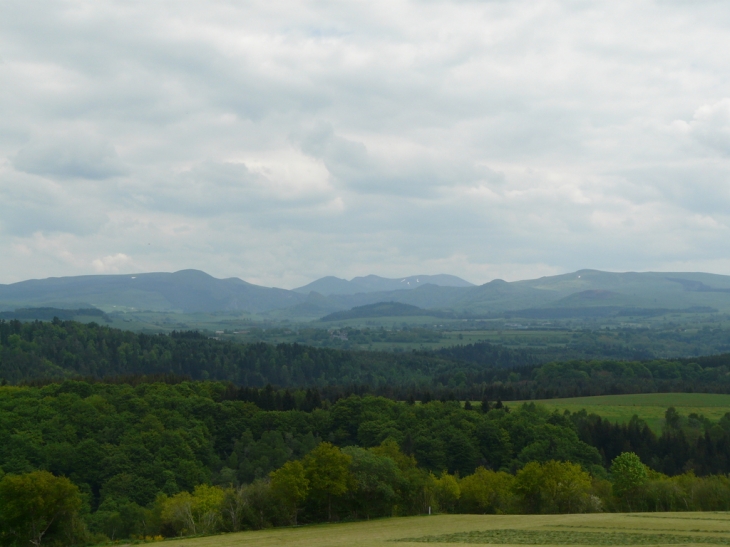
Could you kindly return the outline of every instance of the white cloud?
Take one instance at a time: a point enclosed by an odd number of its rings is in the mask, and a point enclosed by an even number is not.
[[[680,131],[688,134],[704,145],[726,156],[730,155],[730,98],[725,98],[715,103],[703,105],[695,111],[692,118],[688,123],[680,119],[673,126]]]
[[[116,254],[107,256],[93,260],[92,265],[96,273],[106,274],[115,273],[120,273],[121,270],[130,271],[130,267],[133,266],[132,258],[122,253]]]
[[[730,18],[722,2],[597,1],[592,3],[514,0],[487,2],[394,0],[280,3],[183,0],[140,4],[112,0],[53,2],[9,2],[0,22],[0,252],[5,258],[0,281],[101,271],[203,269],[217,276],[237,276],[265,284],[296,286],[322,275],[453,273],[474,281],[535,276],[587,267],[640,270],[676,264],[728,273],[730,184],[730,108],[726,77],[730,70]]]

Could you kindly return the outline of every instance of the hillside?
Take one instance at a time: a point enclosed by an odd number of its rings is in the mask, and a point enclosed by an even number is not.
[[[699,313],[730,312],[730,276],[699,273],[654,272],[638,273],[614,273],[591,270],[582,270],[575,273],[514,282],[495,280],[476,287],[444,287],[425,285],[414,290],[333,297],[343,306],[355,307],[386,300],[435,309],[449,310],[466,317],[515,317],[547,319],[635,316],[643,317],[673,313]]]
[[[621,317],[648,317],[673,313],[730,313],[730,276],[700,273],[655,272],[635,273],[615,273],[585,270],[567,274],[514,282],[495,280],[476,287],[452,275],[416,276],[399,279],[388,279],[372,275],[345,280],[329,276],[294,290],[264,287],[248,283],[238,278],[218,279],[197,270],[184,270],[173,273],[152,273],[128,275],[83,276],[32,280],[0,286],[0,312],[30,307],[97,308],[105,312],[139,310],[192,313],[200,312],[237,311],[299,321],[319,319],[332,313],[384,302],[391,302],[452,313],[459,317],[520,317],[538,319]]]
[[[55,319],[66,320],[82,321],[87,318],[90,321],[100,321],[109,322],[108,316],[102,311],[94,308],[84,309],[70,309],[48,308],[43,307],[41,308],[23,308],[12,311],[0,312],[0,320],[41,321],[51,321]]]
[[[433,396],[464,399],[478,399],[486,395],[492,400],[514,400],[633,393],[680,392],[730,393],[730,354],[668,360],[627,361],[613,360],[576,360],[545,363],[545,356],[527,350],[482,343],[430,351],[389,352],[375,351],[352,351],[284,343],[275,345],[258,342],[243,344],[213,339],[195,332],[176,332],[168,336],[139,334],[90,323],[84,324],[72,321],[26,322],[0,320],[0,379],[15,384],[53,378],[103,378],[141,375],[186,377],[196,380],[220,380],[243,386],[314,387],[327,390],[359,389],[403,399]]]
[[[473,287],[474,285],[456,276],[440,274],[438,275],[420,275],[394,279],[385,278],[374,275],[356,277],[349,281],[331,276],[325,277],[293,290],[305,294],[313,291],[326,296],[335,295],[351,295],[362,293],[397,291],[414,289],[429,284],[444,287]]]
[[[103,275],[53,278],[26,281],[8,285],[0,285],[0,302],[6,310],[16,307],[94,307],[107,311],[138,309],[157,311],[184,312],[210,312],[222,310],[240,310],[259,312],[296,305],[306,300],[306,296],[287,290],[257,286],[237,278],[217,279],[203,272],[195,270],[183,270],[173,273],[149,273],[126,275]]]
[[[429,316],[439,316],[444,314],[442,313],[426,310],[412,305],[394,302],[382,302],[374,304],[356,307],[349,310],[332,313],[320,319],[322,322],[364,318],[389,317],[406,317]]]
[[[75,498],[77,517],[95,535],[75,545],[120,544],[122,538],[196,536],[282,526],[275,534],[217,535],[211,540],[191,539],[185,543],[218,545],[234,538],[232,545],[317,544],[341,545],[354,537],[340,535],[331,543],[321,540],[338,526],[300,527],[296,524],[368,519],[367,525],[345,524],[344,530],[362,530],[355,545],[367,545],[365,538],[422,543],[463,543],[608,545],[727,544],[725,511],[730,507],[730,422],[726,419],[702,421],[668,410],[668,425],[659,436],[637,419],[622,427],[585,414],[551,413],[534,403],[507,408],[484,400],[470,407],[455,401],[406,402],[356,395],[322,400],[314,390],[238,389],[228,383],[179,381],[152,382],[138,377],[136,384],[68,381],[37,386],[0,386],[0,420],[12,426],[0,429],[0,492],[4,509],[27,499],[51,505],[59,496],[44,484],[65,484],[63,499]],[[680,523],[688,517],[664,516],[672,535],[661,533],[661,522],[652,522],[650,530],[636,530],[643,522],[605,513],[631,511],[702,510],[714,512],[688,530]],[[616,489],[623,453],[644,473],[628,497]],[[392,514],[413,516],[396,533],[382,529]],[[475,513],[479,517],[462,517],[451,523],[441,516],[416,517],[431,513]],[[50,532],[44,544],[59,545],[63,529]],[[6,545],[28,545],[27,538]],[[593,512],[588,520],[576,512]],[[303,534],[309,543],[296,543]],[[658,519],[645,513],[640,519]]]
[[[723,311],[730,310],[730,276],[703,273],[671,272],[638,272],[617,273],[592,270],[581,270],[570,274],[545,277],[534,280],[518,281],[513,284],[539,290],[554,295],[556,303],[563,306],[596,306],[598,300],[612,301],[619,306],[630,306],[642,308],[658,308],[681,309],[699,306],[718,308]],[[585,295],[581,304],[574,300],[563,300],[570,296],[579,294]],[[608,298],[600,299],[602,293]],[[591,292],[595,298],[590,298]]]

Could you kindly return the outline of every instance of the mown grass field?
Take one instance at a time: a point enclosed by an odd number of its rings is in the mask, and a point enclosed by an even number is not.
[[[624,423],[629,421],[633,415],[637,415],[648,423],[653,430],[659,432],[664,424],[664,413],[668,407],[674,406],[680,414],[687,416],[692,413],[697,413],[713,420],[717,420],[730,410],[730,395],[722,394],[682,393],[658,393],[656,394],[640,394],[601,396],[543,400],[533,401],[551,410],[556,409],[560,411],[568,410],[574,412],[584,409],[589,413],[593,413],[617,423]],[[509,406],[518,406],[521,402],[510,402]]]
[[[337,546],[358,547],[417,547],[426,543],[449,544],[566,545],[730,545],[730,513],[694,513],[606,514],[572,515],[511,515],[507,516],[487,515],[446,515],[394,518],[353,523],[307,526],[296,528],[282,528],[222,535],[210,537],[166,541],[164,545],[184,547],[282,547],[333,547]]]

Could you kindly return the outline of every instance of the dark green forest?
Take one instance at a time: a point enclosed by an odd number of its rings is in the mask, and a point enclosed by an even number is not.
[[[473,345],[480,336],[494,344],[510,349],[527,351],[537,364],[556,360],[617,359],[639,360],[702,356],[730,352],[730,331],[727,327],[727,318],[719,317],[709,322],[701,322],[687,318],[633,327],[618,324],[609,326],[589,322],[540,324],[516,325],[470,321],[439,325],[401,325],[361,327],[315,328],[307,324],[281,326],[276,324],[246,327],[245,332],[234,335],[232,330],[225,331],[221,337],[241,342],[296,343],[309,346],[348,349],[400,351],[426,348],[430,346],[446,346],[436,353],[450,355],[460,346]],[[478,353],[473,358],[481,359]]]
[[[616,473],[611,463],[628,451],[635,453],[647,480],[632,486],[633,506],[649,510],[699,508],[730,509],[730,413],[716,424],[697,416],[684,417],[668,409],[666,430],[658,436],[637,419],[624,426],[610,424],[593,415],[552,413],[531,403],[517,408],[487,404],[464,408],[456,401],[409,404],[380,397],[352,395],[332,403],[313,400],[312,391],[255,390],[260,401],[287,400],[291,410],[265,410],[249,400],[254,390],[217,382],[113,384],[68,380],[40,387],[5,386],[0,389],[0,502],[4,488],[49,477],[68,477],[80,500],[70,542],[138,536],[192,534],[300,523],[426,512],[429,508],[444,512],[575,512],[624,509],[625,496],[615,496]],[[573,485],[561,495],[548,495],[550,480]],[[317,466],[327,469],[328,480],[318,484]],[[209,508],[198,514],[193,507]],[[239,508],[231,517],[231,504]]]
[[[669,391],[730,392],[729,355],[668,360],[535,362],[529,352],[480,343],[438,352],[385,353],[348,351],[289,344],[237,343],[215,340],[195,332],[149,335],[56,319],[51,322],[0,321],[0,543],[8,545],[45,544],[72,545],[131,538],[196,535],[291,524],[436,512],[539,513],[639,510],[730,510],[730,413],[716,422],[697,415],[682,416],[668,408],[663,431],[658,435],[637,417],[622,426],[585,413],[553,413],[531,403],[518,405],[509,400],[594,394]],[[54,518],[43,515],[55,506]]]
[[[0,321],[0,378],[11,384],[66,378],[103,379],[141,376],[174,376],[197,380],[227,381],[239,386],[263,387],[269,384],[283,388],[317,388],[325,398],[340,397],[349,393],[371,393],[401,400],[413,399],[516,400],[626,393],[688,391],[730,393],[730,355],[636,361],[614,360],[576,360],[541,364],[530,352],[486,343],[471,344],[437,351],[416,351],[405,353],[353,351],[309,347],[296,344],[237,343],[212,339],[196,332],[178,332],[167,335],[138,334],[89,323],[55,320],[51,322]]]

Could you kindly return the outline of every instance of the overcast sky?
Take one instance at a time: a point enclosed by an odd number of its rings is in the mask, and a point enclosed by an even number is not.
[[[707,271],[730,274],[730,12],[726,2],[694,0],[454,1],[115,1],[3,0],[0,4],[0,283],[62,275],[202,269],[217,277],[240,277],[254,283],[292,288],[322,276],[454,274],[474,282],[531,278],[581,269]]]

